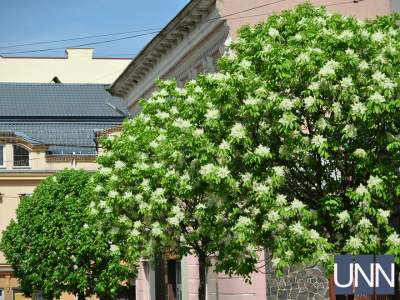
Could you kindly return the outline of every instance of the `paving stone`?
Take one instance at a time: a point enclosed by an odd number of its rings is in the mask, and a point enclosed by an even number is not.
[[[288,294],[287,290],[279,290],[278,293],[278,299],[288,299]]]
[[[308,293],[303,291],[304,292],[301,292],[298,294],[296,299],[299,300],[308,300]]]

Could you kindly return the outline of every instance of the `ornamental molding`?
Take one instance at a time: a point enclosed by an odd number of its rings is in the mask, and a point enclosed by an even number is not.
[[[167,73],[161,76],[161,72],[150,75],[142,82],[138,83],[137,87],[134,88],[127,98],[128,108],[134,109],[133,115],[135,115],[135,110],[139,112],[139,108],[136,105],[140,99],[149,97],[155,88],[154,82],[158,78],[167,79],[174,78],[178,81],[178,85],[182,85],[187,80],[194,78],[198,73],[195,69],[200,65],[202,65],[205,72],[215,72],[215,67],[210,61],[216,52],[221,56],[225,51],[225,43],[229,35],[229,29],[226,25],[226,23],[220,23],[218,27],[216,28],[203,39],[195,45],[191,45],[191,47],[186,55],[182,57],[175,55],[178,53],[171,53],[172,58],[179,57],[179,61],[175,63]],[[169,59],[165,58],[165,63],[169,63]]]
[[[6,171],[0,171],[0,181],[13,181],[22,180],[24,181],[29,180],[36,181],[40,181],[46,178],[47,177],[52,175],[57,172],[57,170],[51,171],[45,171],[39,172],[41,171],[31,172],[27,172],[27,170],[23,170],[26,172],[19,172],[16,170],[8,170]]]
[[[185,69],[189,69],[195,61],[192,60],[195,58],[199,58],[205,55],[209,49],[215,47],[218,40],[222,40],[223,38],[228,36],[228,28],[225,22],[220,20],[218,22],[204,23],[202,24],[194,31],[177,47],[162,59],[157,66],[153,69],[139,82],[134,86],[131,87],[129,92],[125,97],[128,107],[131,108],[135,107],[139,99],[147,97],[154,89],[154,83],[158,78],[165,79],[174,77],[180,73],[176,68],[183,68],[181,72]],[[213,15],[217,13],[215,9]]]
[[[190,80],[198,74],[192,70],[201,64],[206,72],[213,72],[215,71],[214,67],[211,67],[209,60],[213,55],[217,53],[221,56],[225,53],[225,42],[228,37],[229,32],[226,24],[221,24],[216,33],[209,41],[204,41],[203,47],[206,49],[203,51],[197,48],[194,55],[185,63],[181,65],[179,64],[175,67],[174,74],[171,74],[171,76],[175,76],[177,80],[180,80],[188,75]]]
[[[111,88],[111,92],[115,95],[127,98],[134,91],[135,93],[140,85],[141,94],[150,88],[149,80],[153,84],[155,78],[161,78],[170,72],[173,67],[181,59],[190,51],[193,50],[193,46],[199,42],[217,27],[224,22],[220,17],[214,0],[192,0],[167,26],[150,41],[147,45],[129,65],[114,83]],[[177,52],[178,49],[178,55],[171,56],[171,52]]]

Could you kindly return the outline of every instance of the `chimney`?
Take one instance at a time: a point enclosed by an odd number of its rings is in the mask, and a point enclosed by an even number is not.
[[[87,60],[91,60],[93,57],[94,48],[68,48],[65,50],[67,57],[67,59],[72,59]]]

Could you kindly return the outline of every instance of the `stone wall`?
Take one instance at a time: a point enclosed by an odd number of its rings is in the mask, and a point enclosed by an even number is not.
[[[329,282],[323,269],[319,266],[301,267],[298,266],[287,269],[283,275],[279,278],[275,273],[266,254],[266,269],[267,291],[267,300],[329,300]]]

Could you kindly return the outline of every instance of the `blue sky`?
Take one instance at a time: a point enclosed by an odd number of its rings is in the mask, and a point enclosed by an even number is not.
[[[53,0],[0,0],[0,54],[7,56],[64,56],[64,50],[56,50],[36,53],[16,54],[7,54],[3,53],[39,49],[64,47],[140,34],[134,33],[64,42],[11,48],[2,48],[11,45],[73,38],[91,35],[96,35],[163,27],[165,25],[190,1],[186,0],[69,0],[65,1]],[[95,47],[95,56],[133,57],[153,36],[144,36],[116,42],[85,47]]]

